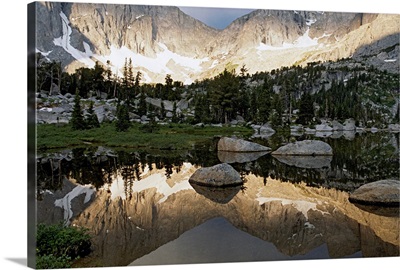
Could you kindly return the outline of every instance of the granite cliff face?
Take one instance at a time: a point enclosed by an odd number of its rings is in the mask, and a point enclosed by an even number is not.
[[[104,66],[108,66],[121,77],[125,58],[132,58],[134,69],[142,71],[146,82],[163,82],[165,74],[171,74],[174,80],[179,80],[186,83],[216,75],[224,69],[239,69],[244,63],[251,73],[315,61],[336,60],[345,57],[354,57],[390,71],[397,71],[399,44],[399,15],[268,10],[257,10],[234,21],[224,30],[214,29],[183,13],[178,7],[158,6],[128,5],[39,2],[37,6],[37,51],[52,60],[61,61],[67,71],[72,72],[79,66],[93,67],[96,61],[100,61]]]

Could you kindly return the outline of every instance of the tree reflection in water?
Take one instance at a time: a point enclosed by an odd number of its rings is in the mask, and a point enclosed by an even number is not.
[[[38,200],[45,190],[59,190],[62,186],[62,176],[75,179],[78,184],[91,184],[97,189],[112,182],[116,175],[122,175],[128,193],[134,182],[142,180],[140,175],[147,168],[151,171],[154,165],[156,169],[165,169],[165,174],[168,180],[174,171],[179,173],[184,162],[188,162],[194,165],[204,167],[210,166],[220,163],[215,146],[215,140],[207,143],[196,145],[193,150],[177,151],[144,151],[134,150],[130,151],[118,149],[107,149],[103,147],[94,147],[78,148],[52,153],[40,154],[37,159],[38,193]],[[268,177],[294,183],[304,182],[312,186],[321,186],[329,188],[333,187],[342,190],[351,191],[362,184],[381,179],[392,178],[399,179],[399,134],[384,133],[380,134],[357,135],[353,140],[324,138],[322,139],[332,146],[334,153],[330,165],[319,168],[304,168],[293,166],[283,163],[269,155],[265,155],[254,161],[243,163],[232,163],[233,167],[244,177],[249,173],[263,177],[264,183]],[[270,145],[275,149],[287,139],[280,135],[262,143]],[[307,136],[302,139],[309,139]]]

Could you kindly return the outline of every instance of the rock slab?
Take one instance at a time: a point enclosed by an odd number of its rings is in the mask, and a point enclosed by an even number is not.
[[[218,151],[240,152],[260,152],[271,151],[271,148],[255,143],[240,139],[226,137],[222,137],[219,141],[217,147]]]
[[[350,202],[368,205],[372,205],[389,206],[394,207],[400,205],[400,180],[387,179],[389,180],[382,180],[370,183],[363,185],[350,194],[349,199]]]
[[[272,152],[272,155],[287,155],[308,156],[329,155],[333,155],[333,151],[330,145],[324,142],[316,140],[306,140],[302,141],[298,141],[293,143],[290,143],[277,149],[276,151]]]
[[[194,172],[190,178],[188,183],[192,183],[203,186],[220,187],[236,186],[244,184],[241,178],[239,173],[230,165],[226,163],[222,163],[211,167],[207,167],[201,168]]]

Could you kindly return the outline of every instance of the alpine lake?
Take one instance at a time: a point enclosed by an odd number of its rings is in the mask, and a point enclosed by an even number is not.
[[[218,136],[195,145],[190,150],[172,150],[113,148],[89,144],[76,148],[37,152],[37,223],[52,224],[62,222],[69,226],[87,227],[92,237],[92,251],[90,255],[77,261],[77,267],[178,264],[291,260],[366,257],[386,257],[399,256],[400,244],[399,207],[381,207],[358,205],[348,201],[349,194],[363,184],[384,179],[399,179],[399,133],[374,132],[355,133],[333,133],[329,136],[302,135],[296,136],[277,133],[267,138],[250,138],[255,142],[268,146],[274,150],[292,140],[313,139],[325,141],[333,148],[334,156],[277,158],[269,154],[236,154],[217,151]],[[244,181],[244,186],[224,188],[213,188],[191,185],[188,180],[198,168],[212,166],[224,162],[229,163],[239,172]]]

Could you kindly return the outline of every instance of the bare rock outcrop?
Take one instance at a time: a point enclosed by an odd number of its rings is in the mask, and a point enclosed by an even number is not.
[[[255,143],[240,139],[225,137],[224,137],[219,140],[218,145],[218,151],[239,152],[267,152],[271,151],[271,148]]]
[[[306,156],[317,156],[322,155],[320,156],[329,155],[333,155],[333,151],[330,145],[324,142],[316,140],[305,140],[303,141],[299,141],[294,143],[290,143],[277,149],[276,151],[272,152],[272,155],[281,155]]]

